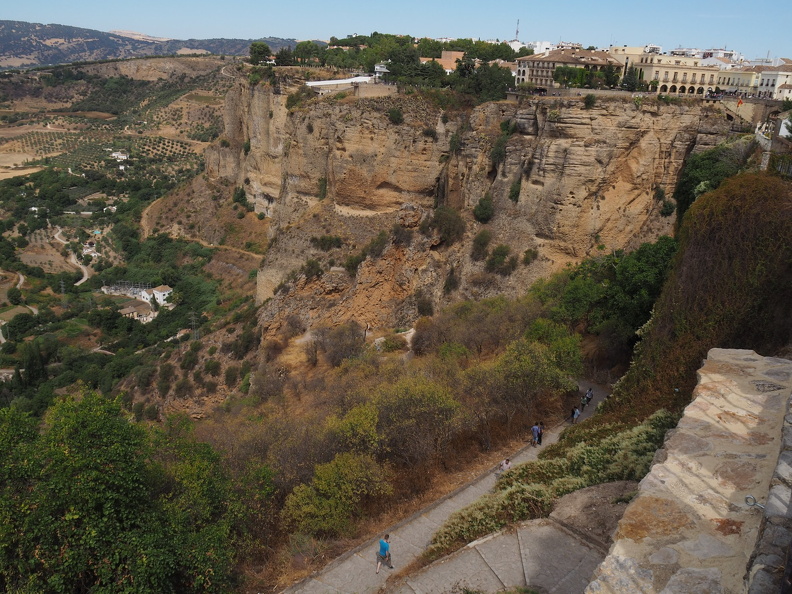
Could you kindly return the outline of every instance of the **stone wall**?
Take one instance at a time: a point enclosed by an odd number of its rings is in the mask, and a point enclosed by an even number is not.
[[[786,519],[792,506],[792,415],[788,414],[792,380],[792,361],[761,356],[746,350],[712,349],[699,373],[699,383],[678,427],[667,436],[664,448],[658,452],[657,463],[642,481],[638,496],[628,506],[616,532],[609,555],[595,573],[586,593],[619,593],[762,592],[779,591],[783,553],[792,536]],[[745,504],[747,495],[767,505],[765,510]]]

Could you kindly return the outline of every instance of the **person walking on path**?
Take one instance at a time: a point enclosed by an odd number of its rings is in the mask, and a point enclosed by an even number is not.
[[[531,428],[532,437],[531,444],[535,447],[540,444],[540,428],[538,420]]]
[[[389,541],[389,534],[385,534],[383,538],[379,542],[380,547],[377,556],[377,562],[376,573],[378,574],[381,566],[384,562],[390,569],[394,569],[391,561],[391,557]]]
[[[539,421],[539,426],[538,445],[541,446],[542,444],[542,439],[545,429],[545,427],[543,421]]]
[[[498,469],[495,473],[496,479],[499,479],[502,475],[504,473],[511,469],[511,462],[509,458],[506,458],[499,463]]]
[[[581,411],[577,408],[579,407],[574,407],[573,411],[572,412],[572,424],[575,424],[581,413]]]

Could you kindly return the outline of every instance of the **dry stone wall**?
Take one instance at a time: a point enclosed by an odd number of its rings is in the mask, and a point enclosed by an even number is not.
[[[792,537],[787,520],[792,508],[792,430],[789,404],[792,391],[792,361],[760,356],[750,350],[712,349],[699,373],[699,383],[678,427],[668,434],[664,448],[658,452],[658,461],[641,483],[639,494],[628,506],[620,522],[609,555],[600,566],[586,590],[587,594],[661,593],[665,594],[763,592],[778,591],[783,552]],[[768,505],[765,509],[745,504],[748,496]]]

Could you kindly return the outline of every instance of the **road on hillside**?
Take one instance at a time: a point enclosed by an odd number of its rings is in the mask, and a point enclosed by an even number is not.
[[[76,255],[72,252],[69,257],[68,262],[79,268],[83,275],[81,279],[74,283],[74,286],[78,286],[84,283],[91,277],[93,272],[91,268],[83,265],[77,261]],[[68,243],[62,236],[62,227],[56,227],[57,231],[54,235],[53,238],[64,245]]]

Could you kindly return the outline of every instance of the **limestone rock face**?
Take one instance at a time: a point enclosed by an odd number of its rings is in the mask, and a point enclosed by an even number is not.
[[[206,167],[209,177],[243,187],[257,211],[271,217],[270,236],[274,240],[260,270],[258,302],[270,298],[276,285],[309,258],[318,258],[326,269],[341,262],[383,229],[387,230],[399,220],[397,214],[406,203],[423,217],[431,216],[433,206],[444,204],[459,210],[468,224],[463,240],[450,247],[437,244],[437,239],[414,241],[401,250],[386,249],[378,265],[395,273],[360,291],[365,274],[351,280],[347,291],[365,293],[370,305],[382,309],[366,315],[379,324],[393,325],[398,315],[393,303],[419,289],[438,307],[453,299],[520,293],[533,280],[603,250],[630,249],[671,231],[675,217],[661,217],[657,187],[671,195],[685,157],[690,153],[722,142],[728,132],[728,120],[716,109],[698,103],[666,105],[648,99],[638,105],[630,99],[602,101],[588,111],[578,99],[488,103],[467,113],[447,112],[416,96],[324,98],[287,110],[287,95],[296,89],[283,87],[277,95],[270,86],[239,83],[226,95],[225,140],[206,151]],[[506,278],[485,274],[482,263],[470,259],[470,241],[484,227],[472,218],[472,209],[487,192],[495,204],[495,217],[486,225],[493,235],[493,245],[506,244],[519,259],[527,248],[538,251],[538,258]],[[317,233],[343,236],[344,249],[326,255],[312,248],[309,239]],[[512,123],[504,150],[494,164],[492,148],[498,144],[503,122]],[[459,281],[459,290],[449,297],[441,290],[452,268]],[[432,270],[432,274],[399,276],[397,270],[406,261],[410,270]],[[295,297],[314,295],[314,289],[306,286],[290,294],[290,306],[296,307]],[[403,113],[403,123],[394,124],[388,116],[390,109]],[[359,302],[349,294],[344,303]],[[412,215],[411,226],[421,221]]]

